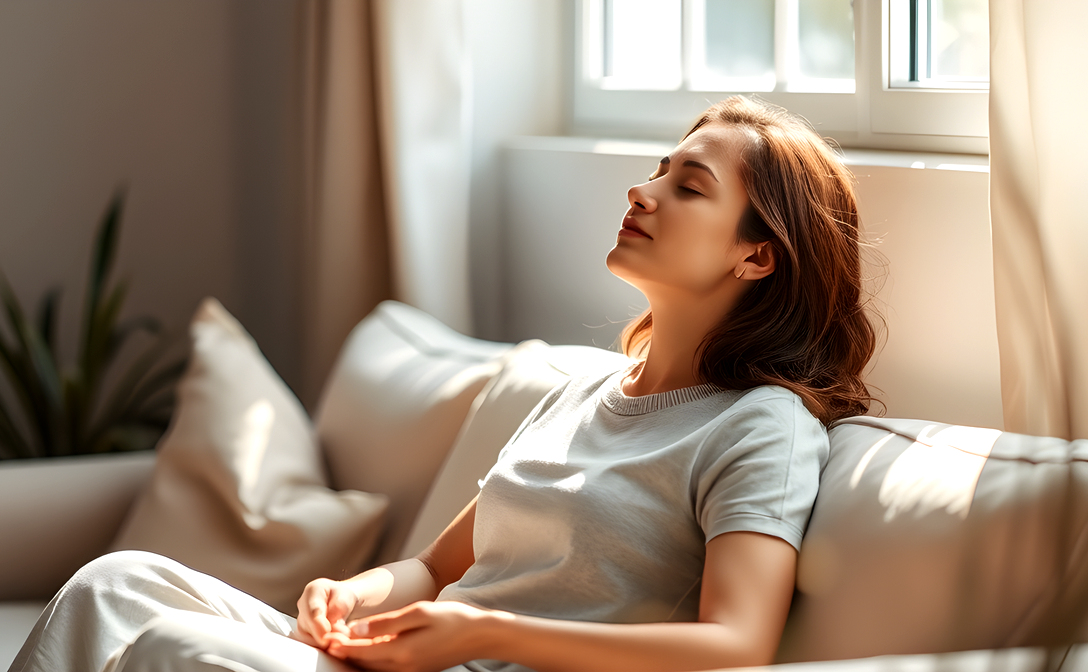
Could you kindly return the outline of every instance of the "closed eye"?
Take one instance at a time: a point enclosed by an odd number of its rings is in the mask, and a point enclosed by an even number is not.
[[[694,189],[684,186],[682,186],[678,188],[682,191],[697,195],[703,195],[702,193]]]

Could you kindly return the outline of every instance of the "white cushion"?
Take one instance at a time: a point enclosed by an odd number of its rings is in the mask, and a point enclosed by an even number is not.
[[[1085,639],[1077,624],[1084,622],[1088,601],[1088,441],[1067,441],[917,420],[858,417],[845,420],[830,431],[831,449],[799,560],[797,594],[779,653],[779,661],[839,659],[884,654],[932,653],[1003,646],[1027,646]]]
[[[334,487],[382,493],[390,499],[388,526],[376,563],[395,561],[430,485],[447,454],[477,394],[499,370],[501,357],[512,347],[462,336],[427,314],[404,304],[388,301],[381,304],[352,331],[333,370],[316,413],[317,430],[327,458]]]
[[[425,549],[479,492],[478,481],[487,474],[500,451],[522,422],[550,390],[575,375],[589,375],[617,370],[627,365],[631,360],[617,353],[584,346],[550,346],[540,341],[526,341],[516,347],[504,360],[502,370],[477,397],[450,453],[427,497],[400,556],[411,557]]]
[[[383,496],[355,492],[335,492],[326,487],[324,468],[310,421],[302,407],[261,354],[255,342],[216,300],[207,298],[198,309],[191,326],[193,350],[188,369],[178,388],[178,404],[169,430],[160,443],[154,473],[113,544],[113,550],[134,549],[160,553],[227,582],[290,614],[306,582],[321,576],[338,578],[354,574],[374,551],[387,502]]]
[[[26,639],[29,635],[46,605],[46,602],[0,602],[0,669],[6,669],[11,665]]]
[[[99,556],[115,537],[133,503],[150,478],[156,455],[149,450],[131,453],[110,453],[35,460],[6,460],[0,463],[0,601],[47,600],[83,565]]]

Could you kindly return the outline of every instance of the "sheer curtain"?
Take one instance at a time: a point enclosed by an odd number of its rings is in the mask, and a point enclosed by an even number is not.
[[[374,0],[384,167],[392,236],[393,272],[396,295],[401,300],[426,311],[459,331],[472,333],[469,267],[469,210],[471,158],[471,69],[465,34],[463,0]]]
[[[1005,428],[1010,431],[1067,438],[1088,438],[1088,167],[1088,133],[1084,121],[1088,116],[1088,88],[1083,83],[1082,64],[1088,61],[1088,45],[1083,28],[1088,25],[1088,3],[1083,0],[990,0],[991,59],[990,122],[991,179],[991,215],[995,261],[995,286]]]

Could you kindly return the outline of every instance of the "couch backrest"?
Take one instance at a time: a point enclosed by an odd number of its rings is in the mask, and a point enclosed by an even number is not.
[[[389,497],[387,527],[375,561],[376,565],[397,559],[406,536],[435,477],[478,393],[501,369],[503,356],[512,346],[463,336],[424,312],[401,303],[386,300],[354,329],[345,343],[324,390],[315,415],[316,430],[329,467],[331,486],[335,489],[379,493]]]
[[[920,653],[1044,644],[1076,638],[1088,598],[1088,441],[1066,441],[923,421],[858,417],[841,422],[831,430],[831,452],[800,556],[797,595],[779,654],[779,661],[824,660],[894,653]]]

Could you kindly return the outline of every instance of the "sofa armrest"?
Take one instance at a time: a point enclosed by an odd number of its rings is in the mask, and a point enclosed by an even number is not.
[[[49,599],[79,567],[105,552],[120,526],[131,504],[151,473],[156,455],[148,451],[139,453],[113,454],[42,460],[8,461],[0,464],[0,601]]]

